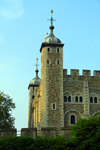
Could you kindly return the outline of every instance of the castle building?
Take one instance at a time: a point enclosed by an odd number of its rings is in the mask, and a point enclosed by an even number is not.
[[[29,100],[28,121],[28,128],[35,128],[39,129],[43,127],[70,127],[74,125],[81,118],[87,118],[91,116],[96,116],[100,110],[100,71],[94,71],[94,75],[92,77],[90,74],[90,70],[84,70],[82,71],[82,75],[79,75],[79,70],[75,69],[71,69],[71,74],[67,76],[67,69],[63,69],[63,48],[64,44],[62,43],[60,39],[56,38],[53,33],[54,26],[53,25],[53,12],[51,9],[51,16],[50,35],[45,38],[42,43],[40,48],[41,58],[41,80],[38,76],[38,68],[36,68],[35,73],[36,71],[36,77],[30,81],[28,88],[29,92]],[[38,59],[35,60],[37,60],[36,65],[37,66],[38,66]]]

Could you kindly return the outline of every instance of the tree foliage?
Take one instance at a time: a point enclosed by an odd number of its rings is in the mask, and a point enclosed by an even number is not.
[[[13,116],[12,118],[10,111],[11,113],[12,109],[16,108],[15,105],[16,104],[12,102],[12,100],[9,95],[3,94],[5,93],[0,91],[0,130],[3,129],[15,128],[14,127],[14,120],[15,120]]]
[[[86,119],[80,118],[82,119],[78,119],[80,120],[72,127],[72,131],[71,135],[77,137],[75,138],[79,139],[79,143],[82,145],[83,144],[84,146],[89,145],[87,146],[92,146],[92,143],[94,148],[99,145],[100,146],[99,142],[100,140],[100,111],[98,115],[94,117],[92,116]]]

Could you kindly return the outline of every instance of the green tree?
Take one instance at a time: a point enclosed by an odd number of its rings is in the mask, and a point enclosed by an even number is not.
[[[10,111],[12,111],[12,109],[16,108],[15,105],[16,104],[12,102],[12,100],[9,95],[3,94],[5,93],[0,91],[0,130],[3,129],[13,129],[14,127],[14,120],[15,120],[13,116],[12,118]]]
[[[94,117],[92,116],[86,119],[81,118],[72,128],[72,131],[71,135],[74,136],[78,139],[79,139],[79,143],[77,144],[79,144],[78,148],[79,148],[83,146],[85,148],[90,148],[91,146],[91,150],[94,148],[100,148],[100,110],[98,114],[99,115],[97,115]],[[88,147],[85,147],[86,146]]]

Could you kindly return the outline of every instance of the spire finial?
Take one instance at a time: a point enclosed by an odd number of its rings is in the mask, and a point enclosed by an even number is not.
[[[48,33],[46,33],[46,38],[48,35]]]
[[[38,64],[38,58],[36,58],[36,65],[32,65],[35,66],[36,66],[36,71],[35,69],[37,81],[38,84],[38,75],[39,69],[38,71],[38,66],[41,66],[39,65]]]
[[[39,65],[38,64],[38,58],[36,58],[36,65],[32,65],[35,66],[36,66],[36,70],[38,70],[38,66],[41,66]]]
[[[53,20],[53,10],[51,10],[51,19],[46,19],[51,21],[51,26],[53,26],[53,21],[57,21],[55,20]]]

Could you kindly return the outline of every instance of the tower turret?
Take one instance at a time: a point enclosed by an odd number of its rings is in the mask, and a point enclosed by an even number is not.
[[[40,49],[41,55],[41,94],[42,92],[41,98],[43,103],[42,108],[42,115],[41,120],[43,128],[44,127],[64,127],[64,123],[63,104],[63,48],[64,44],[56,37],[54,36],[53,31],[54,27],[52,22],[56,20],[53,20],[53,10],[51,10],[51,19],[47,19],[51,21],[51,24],[49,28],[50,30],[50,35],[46,37],[43,41]]]
[[[36,71],[35,69],[36,74],[35,78],[33,78],[30,82],[28,87],[29,91],[29,103],[28,116],[28,128],[32,128],[34,124],[34,118],[32,113],[33,113],[32,107],[32,103],[36,94],[38,88],[40,84],[41,80],[38,76],[38,73],[39,71],[37,67],[38,66],[37,62],[38,64],[38,58],[36,58]]]

